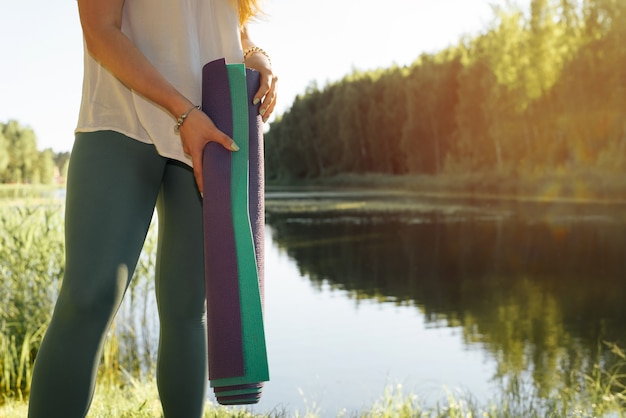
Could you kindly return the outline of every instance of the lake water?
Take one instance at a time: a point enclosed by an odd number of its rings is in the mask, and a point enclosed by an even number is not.
[[[481,402],[495,397],[510,381],[520,381],[542,395],[568,384],[573,372],[591,370],[594,364],[611,363],[604,340],[626,347],[626,206],[619,204],[560,204],[533,202],[456,201],[421,197],[327,195],[305,196],[286,194],[273,197],[304,203],[297,213],[282,210],[280,205],[269,205],[266,240],[266,328],[272,380],[266,384],[262,401],[254,410],[262,413],[276,409],[311,411],[327,417],[366,409],[380,399],[386,387],[401,384],[406,393],[415,393],[425,405],[432,405],[450,392],[470,394]]]
[[[290,414],[312,412],[324,417],[351,416],[380,400],[386,389],[401,385],[405,394],[416,394],[423,406],[431,406],[451,393],[485,402],[498,396],[511,384],[519,384],[541,397],[564,387],[576,387],[575,376],[592,371],[595,364],[609,369],[614,359],[604,341],[626,347],[626,204],[617,202],[557,203],[445,198],[404,194],[352,192],[272,193],[267,199],[265,317],[271,380],[266,384],[261,402],[250,409],[256,412],[286,411]],[[121,308],[116,325],[136,357],[153,364],[158,331],[150,280],[132,287],[124,303],[139,310]],[[148,248],[137,269],[145,277],[151,277],[153,248]]]
[[[417,307],[406,304],[399,305],[388,300],[359,299],[356,292],[341,287],[329,280],[312,281],[308,273],[301,271],[296,261],[274,243],[267,254],[266,321],[269,356],[272,380],[266,385],[262,401],[256,409],[266,411],[277,406],[281,409],[318,412],[323,416],[334,416],[342,410],[357,411],[370,406],[381,397],[386,387],[401,384],[405,388],[425,396],[442,396],[443,385],[478,389],[482,394],[490,391],[489,381],[494,372],[494,368],[479,349],[472,349],[459,338],[461,330],[428,320],[427,315]],[[273,232],[270,226],[267,231],[271,241]]]

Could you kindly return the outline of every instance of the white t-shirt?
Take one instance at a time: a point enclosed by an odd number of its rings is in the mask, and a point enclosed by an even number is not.
[[[202,67],[207,63],[219,58],[225,58],[227,63],[243,63],[243,57],[237,12],[229,0],[126,0],[123,8],[122,30],[145,55],[167,80],[194,104],[200,104],[201,98]],[[113,130],[143,142],[154,144],[160,155],[181,161],[191,166],[191,159],[183,151],[180,137],[172,130],[177,121],[169,112],[126,87],[92,57],[85,48],[83,94],[76,132],[89,132],[103,130]]]

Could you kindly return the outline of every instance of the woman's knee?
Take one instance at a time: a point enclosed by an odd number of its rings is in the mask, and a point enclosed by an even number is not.
[[[84,320],[109,321],[117,310],[122,300],[128,281],[128,268],[124,265],[119,265],[116,272],[108,272],[93,270],[77,276],[70,268],[66,273],[57,304],[57,309],[64,317],[74,317]]]

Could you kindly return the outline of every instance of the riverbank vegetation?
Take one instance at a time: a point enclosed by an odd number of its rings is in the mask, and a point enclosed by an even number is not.
[[[431,406],[425,405],[417,394],[407,394],[400,385],[387,387],[380,399],[361,411],[341,411],[335,414],[325,413],[319,407],[309,410],[288,412],[279,405],[270,412],[256,412],[254,407],[249,408],[237,407],[223,407],[210,402],[206,404],[204,417],[209,418],[320,418],[334,416],[338,418],[513,418],[559,418],[566,417],[589,418],[619,418],[626,417],[626,413],[622,408],[624,401],[624,392],[613,395],[606,385],[595,380],[595,376],[580,376],[583,387],[553,394],[550,398],[542,398],[525,389],[522,385],[514,385],[510,391],[488,402],[479,402],[469,394],[449,390],[442,400]],[[128,386],[100,386],[97,390],[88,418],[161,418],[162,414],[155,382],[137,382]],[[27,412],[26,402],[11,400],[0,407],[0,415],[4,418],[23,418]]]
[[[373,191],[384,193],[407,193],[415,195],[497,200],[508,200],[583,203],[589,202],[604,203],[626,203],[626,176],[594,170],[586,170],[575,173],[556,172],[522,176],[512,176],[502,173],[486,172],[464,173],[443,173],[435,175],[421,174],[410,174],[394,175],[379,173],[365,173],[361,174],[347,173],[314,178],[271,180],[267,186],[266,192],[295,190],[313,192],[317,190],[334,190],[338,192],[361,191],[366,194]]]
[[[532,0],[528,12],[509,6],[497,9],[491,27],[482,34],[461,40],[458,44],[436,54],[421,54],[411,66],[356,72],[323,87],[313,85],[293,103],[290,109],[274,122],[266,136],[267,175],[269,183],[290,184],[348,175],[430,176],[433,181],[440,177],[460,178],[469,189],[514,192],[537,183],[548,188],[548,192],[567,196],[624,193],[626,185],[618,180],[626,168],[626,73],[626,51],[622,41],[626,35],[626,6],[623,2],[591,0]]]
[[[34,361],[46,328],[49,323],[64,271],[63,206],[50,200],[44,205],[37,196],[32,204],[0,205],[0,278],[0,357],[0,404],[7,399],[23,400],[28,396]],[[144,279],[153,275],[156,253],[156,230],[152,227],[135,271],[136,278],[128,289],[127,296],[103,350],[102,366],[99,371],[99,379],[106,386],[122,385],[130,379],[141,380],[155,374],[155,333],[159,329],[153,323],[157,319],[147,311],[148,306],[147,299],[153,295],[154,281]]]

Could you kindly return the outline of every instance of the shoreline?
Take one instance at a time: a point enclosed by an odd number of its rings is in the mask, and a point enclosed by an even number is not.
[[[606,174],[582,176],[554,175],[523,179],[480,173],[468,175],[450,175],[446,174],[434,176],[424,175],[383,175],[375,174],[349,175],[284,182],[269,181],[266,185],[267,199],[274,199],[282,193],[304,193],[313,197],[333,192],[348,195],[377,196],[404,196],[454,200],[471,200],[531,203],[552,203],[608,205],[626,205],[626,175]]]

